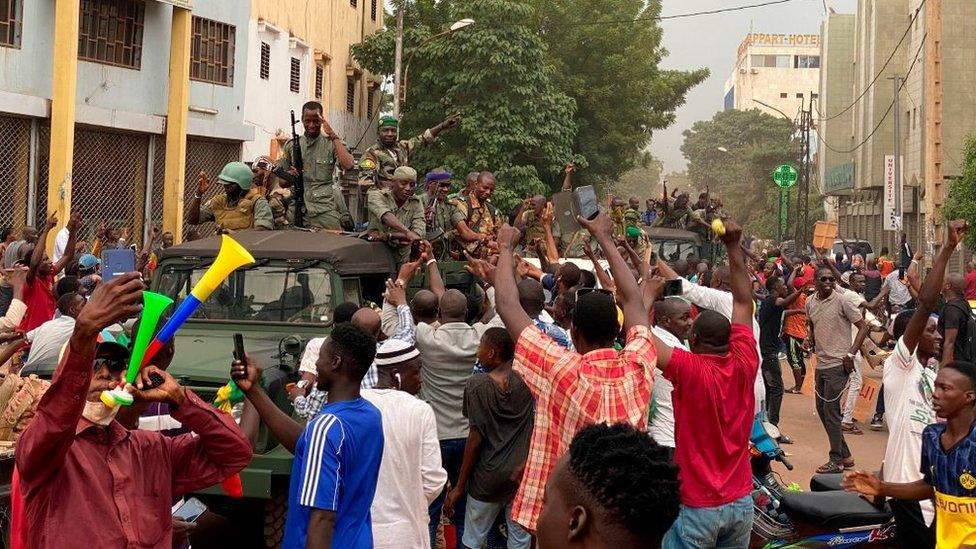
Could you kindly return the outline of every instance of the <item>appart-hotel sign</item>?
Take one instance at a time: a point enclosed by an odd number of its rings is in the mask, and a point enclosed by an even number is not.
[[[796,46],[820,46],[820,36],[815,34],[784,34],[762,33],[749,33],[741,43],[739,47],[739,54],[741,55],[745,48],[751,45],[773,45]]]

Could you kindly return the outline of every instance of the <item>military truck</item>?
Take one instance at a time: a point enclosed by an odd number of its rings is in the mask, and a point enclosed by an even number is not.
[[[656,252],[658,256],[668,261],[673,261],[679,259],[684,259],[691,254],[701,259],[705,259],[714,262],[724,256],[724,248],[722,244],[703,240],[700,234],[696,232],[680,229],[646,226],[645,230],[650,242],[652,251]]]
[[[218,388],[228,382],[233,346],[233,333],[243,334],[247,353],[263,367],[263,382],[268,393],[285,413],[294,412],[284,389],[286,384],[297,380],[299,362],[309,339],[326,336],[332,327],[334,306],[346,301],[381,304],[386,281],[395,271],[395,263],[386,245],[348,236],[294,230],[290,231],[243,231],[233,237],[255,257],[255,263],[234,272],[192,316],[176,335],[176,355],[169,370],[180,382],[210,400]],[[256,529],[262,526],[266,547],[278,547],[283,531],[292,454],[277,443],[262,424],[251,463],[240,473],[245,500],[226,498],[218,485],[199,495],[209,508],[243,528]],[[151,284],[153,290],[172,297],[177,303],[187,295],[219,252],[220,238],[210,237],[163,250]],[[473,281],[461,262],[439,263],[446,285],[468,292]],[[414,280],[414,290],[424,281]]]

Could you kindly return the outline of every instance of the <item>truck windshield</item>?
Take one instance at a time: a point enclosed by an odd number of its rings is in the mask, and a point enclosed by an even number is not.
[[[235,271],[197,310],[191,318],[217,320],[330,324],[333,306],[331,275],[326,269],[319,267],[293,267],[286,265],[260,265],[251,268]],[[156,291],[172,298],[178,303],[187,295],[206,270],[207,265],[197,266],[182,264],[163,265]]]

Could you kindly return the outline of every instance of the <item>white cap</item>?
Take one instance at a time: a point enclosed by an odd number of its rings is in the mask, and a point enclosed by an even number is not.
[[[419,356],[419,352],[414,345],[399,339],[389,339],[381,344],[377,351],[375,358],[375,363],[377,367],[396,365],[410,360]]]

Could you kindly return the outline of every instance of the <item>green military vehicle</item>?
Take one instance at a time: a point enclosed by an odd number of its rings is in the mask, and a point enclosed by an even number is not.
[[[668,261],[673,261],[686,258],[690,255],[703,259],[711,261],[713,264],[724,256],[724,247],[721,243],[705,241],[699,233],[681,229],[645,226],[644,230],[648,236],[652,251],[656,252],[658,256]]]
[[[176,334],[176,354],[169,371],[186,386],[210,400],[218,388],[228,382],[235,333],[243,333],[246,351],[262,365],[265,388],[283,411],[293,413],[284,389],[286,384],[297,380],[299,363],[308,340],[329,334],[334,306],[344,302],[381,304],[386,281],[395,271],[395,263],[386,245],[353,237],[294,230],[290,231],[246,231],[235,234],[233,238],[251,253],[256,263],[233,272]],[[245,500],[233,500],[224,496],[218,485],[199,495],[210,508],[240,527],[254,530],[246,539],[262,536],[257,530],[262,524],[266,547],[278,547],[283,529],[292,456],[261,426],[250,465],[240,473]],[[220,245],[220,237],[210,237],[163,250],[150,288],[179,302],[190,291],[216,256]],[[446,285],[467,291],[473,283],[462,262],[440,263]],[[416,280],[413,287],[419,287],[423,281]]]

